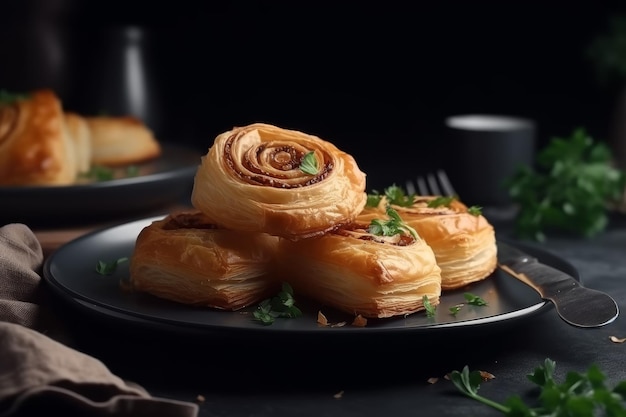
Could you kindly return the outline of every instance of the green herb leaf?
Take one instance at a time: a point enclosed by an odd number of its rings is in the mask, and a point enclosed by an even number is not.
[[[270,299],[267,299],[260,302],[253,314],[254,319],[265,325],[270,325],[274,322],[276,318],[294,318],[302,316],[302,312],[295,304],[295,299],[293,296],[293,289],[288,283],[282,283],[282,290],[275,296]]]
[[[467,365],[460,372],[455,370],[451,372],[449,376],[454,385],[463,393],[471,398],[490,406],[504,413],[508,412],[509,408],[502,405],[482,396],[478,392],[483,379],[480,371],[470,371]]]
[[[451,204],[455,199],[455,197],[449,196],[439,196],[434,199],[430,201],[429,201],[427,206],[430,208],[435,208],[443,206],[449,208]]]
[[[519,212],[515,221],[515,231],[518,237],[543,241],[549,231],[561,231],[589,237],[593,236],[604,230],[608,223],[608,208],[621,199],[626,188],[626,173],[612,166],[612,159],[610,150],[606,144],[594,141],[583,128],[578,128],[567,138],[552,138],[548,145],[537,154],[535,167],[521,166],[514,175],[504,180],[513,201],[519,205]]]
[[[1,91],[0,89],[0,104],[11,104],[19,100],[27,99],[30,96],[27,94],[11,93],[6,90],[2,89]]]
[[[474,294],[467,292],[465,294],[464,292],[464,297],[466,300],[468,304],[478,306],[487,306],[488,303],[485,300],[478,296]]]
[[[436,312],[436,306],[433,306],[429,299],[428,300],[428,296],[424,295],[422,299],[423,300],[423,304],[425,308],[426,316],[430,318],[434,317]]]
[[[379,194],[378,191],[374,190],[373,192],[368,194],[367,197],[366,207],[378,207],[383,197],[383,195]]]
[[[403,221],[395,209],[387,205],[386,213],[390,218],[386,220],[376,219],[372,220],[368,229],[368,232],[374,235],[381,236],[393,236],[398,234],[409,233],[414,239],[418,239],[417,231]]]
[[[518,395],[508,396],[503,405],[482,396],[478,392],[483,379],[480,371],[470,371],[466,365],[461,371],[452,371],[449,376],[454,385],[464,394],[503,413],[508,416],[531,417],[558,416],[594,416],[599,415],[622,416],[626,415],[626,411],[623,394],[626,381],[622,381],[612,388],[606,385],[606,377],[597,365],[593,364],[583,373],[571,371],[566,374],[565,381],[559,383],[554,378],[555,362],[548,358],[543,364],[526,377],[539,387],[537,407],[532,407],[524,403]]]
[[[128,261],[128,257],[123,257],[116,260],[110,262],[106,262],[101,260],[97,263],[95,270],[98,273],[102,275],[109,275],[113,274],[116,270],[119,264]]]
[[[458,304],[449,308],[449,311],[451,315],[456,316],[461,310],[464,305],[465,304]]]
[[[319,166],[316,156],[315,158],[315,153],[312,151],[304,155],[300,163],[300,170],[305,173],[311,175],[315,175],[319,173]]]
[[[139,167],[135,165],[131,165],[126,168],[126,176],[129,177],[135,177],[139,175]]]
[[[480,216],[482,213],[482,207],[476,206],[470,206],[468,209],[468,213],[474,216]]]
[[[385,189],[385,195],[387,199],[389,204],[395,205],[403,207],[411,207],[414,203],[416,195],[414,194],[406,194],[404,190],[400,187],[394,184]]]
[[[113,169],[107,167],[99,166],[92,166],[89,171],[81,175],[84,178],[91,179],[98,182],[104,181],[108,181],[114,179],[114,173]]]

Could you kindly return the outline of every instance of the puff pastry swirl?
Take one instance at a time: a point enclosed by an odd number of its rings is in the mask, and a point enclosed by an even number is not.
[[[272,270],[278,238],[262,233],[248,233],[228,230],[217,227],[202,213],[192,210],[172,214],[145,227],[137,237],[135,248],[130,261],[129,289],[151,294],[158,297],[185,304],[210,307],[225,310],[237,310],[260,301],[278,291],[281,285],[274,280]]]
[[[218,135],[201,162],[195,178],[191,199],[194,206],[212,218],[215,223],[230,229],[252,232],[263,232],[295,240],[319,235],[352,222],[365,205],[367,197],[365,190],[365,174],[360,170],[352,156],[340,150],[333,144],[315,136],[266,124],[257,123],[242,127],[238,127]],[[318,167],[317,173],[306,173],[300,169],[304,156],[312,152]]]
[[[441,268],[442,290],[451,290],[460,288],[466,285],[486,278],[495,270],[497,262],[497,249],[494,228],[483,215],[476,215],[470,214],[466,205],[457,199],[449,200],[449,204],[429,208],[429,203],[441,196],[415,196],[411,206],[391,205],[408,225],[414,228],[432,249]],[[386,210],[389,200],[384,195],[376,207],[367,206],[358,217],[358,221],[368,221]]]
[[[433,306],[439,305],[441,290],[441,271],[431,248],[421,239],[415,239],[409,235],[397,235],[390,237],[377,236],[370,233],[366,223],[353,223],[318,237],[295,241],[281,239],[278,253],[285,278],[293,287],[297,294],[305,295],[322,303],[348,313],[370,318],[384,318],[414,313],[425,309],[423,298],[425,295]]]

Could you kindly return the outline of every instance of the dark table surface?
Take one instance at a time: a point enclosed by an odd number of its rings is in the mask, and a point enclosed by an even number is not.
[[[464,396],[444,376],[452,370],[460,370],[466,365],[473,370],[484,370],[496,377],[480,386],[480,394],[500,402],[515,393],[531,405],[537,396],[536,386],[525,377],[548,358],[556,362],[556,378],[561,381],[567,371],[586,371],[591,364],[597,364],[605,374],[609,386],[626,378],[626,345],[611,341],[611,336],[626,337],[626,318],[622,314],[613,322],[601,328],[585,329],[572,327],[560,319],[552,307],[539,314],[499,326],[473,327],[429,333],[348,337],[271,336],[210,333],[200,335],[158,331],[102,321],[70,311],[77,348],[100,359],[118,376],[140,384],[155,396],[195,402],[200,406],[200,416],[223,417],[256,416],[360,416],[497,416],[499,412]],[[626,216],[616,215],[605,233],[590,239],[551,235],[546,242],[537,245],[572,264],[577,270],[584,285],[607,292],[616,299],[621,311],[626,311]],[[510,223],[493,219],[498,235],[511,238]]]

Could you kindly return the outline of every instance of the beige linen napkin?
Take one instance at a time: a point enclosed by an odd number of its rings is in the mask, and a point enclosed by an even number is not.
[[[60,322],[56,322],[53,312],[48,310],[46,302],[47,294],[40,279],[43,257],[41,246],[32,231],[26,225],[14,223],[0,227],[0,417],[53,414],[68,416],[142,416],[195,417],[199,413],[197,404],[153,397],[142,387],[113,375],[101,361],[69,347],[65,342],[69,339]]]

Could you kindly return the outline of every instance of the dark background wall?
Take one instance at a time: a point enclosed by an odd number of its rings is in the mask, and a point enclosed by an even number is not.
[[[440,1],[330,2],[192,1],[119,1],[25,0],[4,2],[1,35],[0,88],[16,91],[44,87],[56,88],[66,108],[85,113],[94,112],[101,95],[115,92],[107,83],[113,72],[102,62],[114,45],[101,36],[106,29],[127,25],[144,27],[150,62],[152,125],[160,138],[206,150],[216,135],[236,125],[262,121],[315,134],[352,153],[368,176],[369,188],[379,188],[438,166],[453,149],[441,134],[445,116],[463,113],[507,114],[533,118],[538,124],[538,147],[554,136],[567,136],[575,127],[584,127],[600,140],[605,140],[617,89],[598,83],[585,50],[596,35],[607,31],[609,18],[624,11],[618,2]]]

